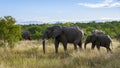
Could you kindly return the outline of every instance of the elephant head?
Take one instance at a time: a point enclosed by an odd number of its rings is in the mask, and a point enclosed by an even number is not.
[[[51,27],[47,27],[44,33],[42,38],[43,42],[42,41],[43,45],[43,51],[45,54],[45,39],[54,38],[55,38],[60,35],[62,34],[62,26],[53,26]]]
[[[89,43],[95,43],[95,42],[97,39],[97,35],[94,34],[92,35],[87,36],[86,40],[85,41],[84,47],[86,50],[86,45]]]
[[[52,27],[48,27],[48,29],[47,27],[43,35],[42,40],[48,39],[52,37],[53,29]]]

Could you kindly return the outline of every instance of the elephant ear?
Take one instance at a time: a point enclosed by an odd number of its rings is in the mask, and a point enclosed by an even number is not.
[[[94,34],[90,36],[92,42],[95,42],[97,40],[97,36],[98,35]]]
[[[62,33],[62,26],[53,26],[53,36],[54,38],[61,35]]]

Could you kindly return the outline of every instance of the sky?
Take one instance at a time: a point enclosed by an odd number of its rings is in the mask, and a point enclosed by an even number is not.
[[[120,20],[120,0],[0,0],[0,17],[7,16],[11,16],[15,18],[18,22],[23,21],[35,21],[48,22],[63,21],[65,22],[72,21],[70,22],[75,21],[73,22],[80,21],[84,21],[101,20]]]

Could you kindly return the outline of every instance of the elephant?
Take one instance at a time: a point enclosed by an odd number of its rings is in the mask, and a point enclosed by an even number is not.
[[[26,30],[22,32],[22,39],[29,40],[31,40],[31,35],[30,31]]]
[[[81,29],[77,26],[70,26],[68,27],[64,26],[60,26],[56,25],[56,26],[47,27],[45,30],[45,31],[42,38],[43,42],[42,41],[43,45],[43,51],[45,54],[45,39],[53,38],[54,40],[55,49],[55,53],[58,53],[58,49],[60,41],[63,45],[64,49],[64,51],[67,51],[67,43],[73,43],[74,45],[74,49],[77,50],[77,44],[81,50],[82,48],[82,38],[84,34],[83,30]]]
[[[105,47],[107,50],[107,52],[112,52],[110,48],[110,43],[111,45],[112,41],[109,35],[100,35],[95,34],[87,36],[86,40],[85,41],[84,47],[86,50],[86,46],[88,43],[92,43],[92,45],[91,49],[94,49],[95,45],[97,48],[99,52],[100,50],[100,46]]]
[[[99,30],[95,29],[97,30],[92,30],[91,33],[91,35],[105,35],[105,33],[101,30]],[[91,48],[93,47],[92,45]]]

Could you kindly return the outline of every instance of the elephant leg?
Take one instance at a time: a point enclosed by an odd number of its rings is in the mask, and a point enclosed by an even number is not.
[[[106,47],[107,51],[108,54],[109,52],[112,53],[111,49],[109,48],[111,47]]]
[[[58,53],[59,42],[56,40],[55,41],[55,52]]]
[[[94,50],[95,46],[95,44],[92,44],[91,49]]]
[[[100,45],[97,45],[97,48],[100,53]]]
[[[78,39],[76,39],[73,44],[74,44],[74,49],[77,50],[77,46],[78,44],[81,49],[82,47],[82,41]]]
[[[77,43],[74,43],[74,49],[77,50]]]
[[[82,42],[81,40],[78,44],[79,48],[82,49]]]
[[[62,42],[64,49],[65,53],[67,50],[67,42]]]

